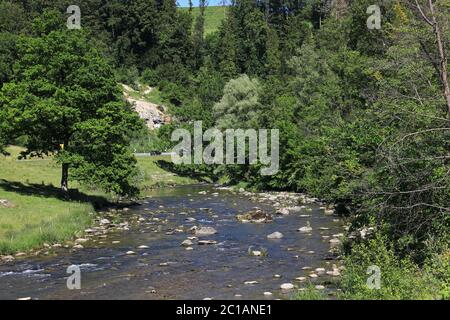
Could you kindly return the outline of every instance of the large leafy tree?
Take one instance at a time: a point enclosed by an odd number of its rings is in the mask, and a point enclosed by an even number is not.
[[[83,31],[60,29],[43,34],[39,37],[21,37],[18,41],[17,48],[19,58],[14,67],[14,74],[11,81],[3,85],[0,94],[0,140],[6,142],[23,135],[28,137],[23,157],[54,154],[62,169],[61,188],[65,193],[68,189],[69,169],[73,178],[80,181],[120,195],[132,196],[138,191],[133,180],[136,175],[136,161],[128,148],[130,133],[139,129],[142,124],[137,115],[128,104],[124,102],[108,62],[91,46]],[[43,19],[50,19],[52,15],[48,15]],[[36,27],[42,25],[37,20]]]

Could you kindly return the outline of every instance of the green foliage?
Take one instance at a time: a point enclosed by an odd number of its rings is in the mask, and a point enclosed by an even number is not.
[[[19,34],[28,24],[26,15],[24,9],[20,5],[15,3],[11,1],[2,1],[0,3],[0,33],[6,33]]]
[[[225,85],[224,94],[220,102],[216,103],[213,108],[217,127],[224,129],[226,128],[233,129],[241,129],[252,128],[256,126],[258,120],[257,118],[258,112],[262,107],[259,101],[261,90],[259,83],[256,79],[250,79],[246,74],[236,79],[231,80]]]
[[[353,246],[351,255],[347,256],[344,262],[345,270],[342,277],[341,284],[343,291],[341,298],[348,299],[415,300],[418,299],[441,299],[440,288],[438,279],[420,270],[416,265],[406,258],[401,260],[397,258],[393,249],[385,238],[381,236],[377,237],[366,242]],[[371,266],[376,266],[380,268],[381,274],[381,278],[380,289],[372,289],[367,286],[367,279],[373,273],[367,273],[367,269]]]
[[[280,171],[274,176],[259,176],[258,165],[173,167],[175,171],[256,189],[291,190],[305,192],[335,204],[351,217],[352,231],[372,224],[383,239],[367,244],[362,243],[347,252],[354,281],[346,279],[347,297],[404,298],[409,294],[419,298],[435,297],[435,291],[425,286],[413,293],[429,275],[441,285],[447,281],[445,256],[449,241],[449,141],[448,118],[439,71],[439,55],[434,32],[415,11],[399,0],[380,3],[383,14],[381,30],[369,30],[366,25],[368,1],[318,1],[265,1],[237,0],[228,8],[177,9],[174,0],[102,1],[84,1],[82,5],[84,32],[64,32],[64,1],[0,1],[0,103],[0,152],[4,152],[4,146],[20,137],[33,155],[56,153],[59,160],[70,164],[73,177],[118,193],[132,193],[138,175],[128,145],[133,138],[132,148],[168,150],[172,147],[171,132],[180,127],[192,130],[193,121],[202,120],[204,128],[278,128],[280,132]],[[152,134],[140,129],[129,107],[123,103],[104,56],[111,59],[118,80],[134,87],[139,79],[157,89],[150,98],[169,107],[174,121]],[[361,281],[365,271],[357,265],[372,259],[386,267],[387,275],[384,291],[366,292]],[[446,44],[449,34],[446,3],[435,1],[437,17]],[[378,245],[379,260],[366,252]],[[50,5],[60,11],[46,12]],[[448,291],[441,289],[442,296],[448,296]],[[410,286],[401,278],[410,279]],[[102,48],[100,53],[90,47]]]
[[[135,160],[128,150],[128,146],[130,134],[142,125],[136,114],[132,112],[131,107],[123,102],[111,69],[108,64],[89,44],[83,32],[72,30],[57,30],[38,37],[20,37],[18,44],[19,59],[14,67],[14,80],[4,85],[0,93],[1,108],[0,113],[2,135],[10,140],[23,135],[28,135],[27,150],[21,156],[38,156],[54,154],[61,164],[70,166],[74,179],[93,185],[97,185],[108,191],[123,195],[134,195],[137,191],[133,179],[135,175]]]
[[[132,139],[130,146],[131,150],[136,153],[141,153],[162,152],[166,151],[164,147],[164,142],[158,137],[158,132],[153,130],[149,130],[146,128],[141,128],[143,129],[136,133]]]
[[[13,67],[17,54],[16,42],[18,37],[11,33],[0,33],[0,87],[4,83],[8,82],[12,78],[13,72]]]

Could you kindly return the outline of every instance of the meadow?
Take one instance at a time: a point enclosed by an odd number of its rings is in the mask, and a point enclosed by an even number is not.
[[[210,34],[218,30],[222,22],[226,18],[227,7],[217,6],[210,6],[205,9],[205,35]],[[194,19],[201,13],[198,7],[192,8],[192,12]],[[179,8],[188,12],[189,8]]]

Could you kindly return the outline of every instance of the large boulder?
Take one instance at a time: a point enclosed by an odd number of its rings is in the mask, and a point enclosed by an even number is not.
[[[217,233],[217,230],[211,227],[201,227],[196,229],[195,230],[195,235],[199,237],[205,236],[209,236]]]
[[[260,210],[254,210],[256,211],[251,211],[246,213],[237,215],[236,217],[238,221],[245,223],[251,222],[252,223],[266,223],[274,221],[271,215]]]
[[[275,232],[273,233],[268,235],[267,238],[270,239],[279,239],[283,238],[283,234],[279,232]]]

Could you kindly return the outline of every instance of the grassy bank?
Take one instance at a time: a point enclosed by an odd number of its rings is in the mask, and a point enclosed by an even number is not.
[[[51,158],[18,161],[17,156],[21,149],[17,147],[11,147],[7,149],[12,155],[7,157],[0,156],[0,199],[8,200],[9,206],[0,206],[0,255],[26,251],[41,246],[45,243],[57,243],[71,238],[78,232],[91,224],[95,211],[94,207],[106,203],[108,199],[108,195],[84,188],[72,181],[70,187],[79,191],[73,191],[70,201],[61,197],[59,192],[60,168]],[[138,163],[141,170],[142,179],[141,188],[148,188],[167,185],[185,184],[193,182],[190,178],[177,176],[158,167],[158,161],[169,161],[168,157],[161,157],[153,158],[143,157],[138,159]]]

